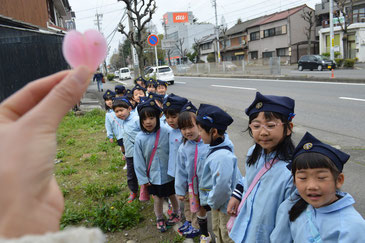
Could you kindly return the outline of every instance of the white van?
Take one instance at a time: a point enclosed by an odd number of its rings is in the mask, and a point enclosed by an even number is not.
[[[145,74],[146,75],[151,76],[156,75],[156,78],[159,80],[165,81],[172,85],[173,83],[174,85],[174,74],[172,69],[168,66],[158,66],[158,74],[157,72],[157,68],[155,67],[150,67],[144,70]]]
[[[119,79],[123,80],[126,79],[131,79],[131,73],[129,68],[125,67],[123,69],[122,67],[119,71]]]

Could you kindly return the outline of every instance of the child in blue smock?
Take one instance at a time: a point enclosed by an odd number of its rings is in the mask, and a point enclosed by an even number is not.
[[[138,187],[138,183],[134,168],[134,163],[133,158],[135,138],[138,132],[141,131],[139,123],[139,118],[137,114],[132,112],[132,105],[129,101],[128,96],[125,96],[116,98],[113,104],[113,107],[116,115],[119,119],[123,120],[122,124],[123,128],[123,141],[125,148],[125,156],[127,168],[127,183],[130,190],[130,194],[128,199],[128,203],[130,203],[137,198]]]
[[[142,131],[138,133],[135,140],[134,153],[135,170],[139,184],[147,186],[149,194],[154,195],[154,210],[157,220],[157,228],[160,232],[164,232],[167,230],[166,225],[170,226],[175,224],[175,218],[179,218],[178,213],[179,211],[177,199],[175,193],[173,178],[167,174],[169,147],[168,143],[169,131],[165,126],[160,126],[160,119],[161,110],[153,99],[143,100],[137,107],[140,118],[140,126]],[[163,215],[163,202],[165,197],[169,198],[173,207],[173,211],[169,219],[165,222]]]
[[[159,80],[155,81],[157,82],[157,86],[156,91],[157,93],[164,96],[164,98],[167,98],[168,94],[167,96],[167,91],[168,83],[165,81]]]
[[[146,88],[146,83],[147,81],[141,76],[139,77],[134,80],[134,84],[137,85],[142,86],[140,87]]]
[[[293,186],[291,173],[286,168],[287,164],[291,161],[291,157],[294,147],[291,137],[293,125],[291,120],[294,116],[294,108],[295,104],[294,100],[288,97],[265,95],[257,92],[255,99],[251,105],[246,109],[246,113],[249,117],[249,123],[248,130],[255,143],[249,150],[247,154],[247,160],[245,164],[246,174],[238,183],[230,200],[227,210],[230,215],[238,215],[230,232],[230,236],[236,243],[247,242],[269,242],[271,233],[275,226],[276,213],[280,205],[293,192]],[[252,184],[252,191],[247,195],[247,199],[243,201],[241,210],[237,214],[237,210],[242,199],[249,190],[251,183],[257,181],[257,184]],[[260,172],[267,169],[266,173],[259,178],[255,178]]]
[[[203,238],[209,238],[206,210],[201,206],[198,211],[193,213],[190,209],[189,192],[189,184],[192,184],[194,179],[197,186],[199,182],[204,166],[206,156],[208,151],[209,145],[204,143],[201,138],[199,132],[196,122],[196,113],[197,109],[189,101],[182,109],[178,119],[178,125],[184,138],[177,152],[176,164],[175,183],[175,189],[178,199],[184,203],[184,212],[186,220],[182,226],[177,230],[187,238],[193,238],[201,234]],[[195,193],[199,196],[198,187],[197,188]]]
[[[120,138],[118,139],[117,137],[117,142],[120,147],[123,154],[123,160],[125,160],[125,150],[123,142],[123,137],[122,139],[123,134],[123,130],[122,126],[119,125],[118,128],[120,132],[119,134]],[[116,85],[115,88],[115,97],[123,97],[125,95],[126,91],[125,87],[122,85]],[[126,166],[122,169],[127,169],[127,165],[124,165]],[[113,109],[114,111],[114,108]]]
[[[122,121],[116,117],[112,107],[113,103],[113,99],[115,98],[115,93],[109,89],[104,93],[103,97],[105,101],[106,116],[105,117],[105,126],[108,138],[111,144],[112,143],[114,142],[114,136],[116,137],[117,141],[121,139],[123,134],[122,132],[121,125]]]
[[[153,78],[150,78],[146,83],[146,96],[147,96],[151,93],[156,93],[157,83]]]
[[[343,166],[348,160],[350,156],[335,148],[323,143],[307,132],[298,145],[294,152],[293,161],[288,167],[291,167],[291,171],[297,191],[280,206],[277,217],[276,226],[270,237],[271,242],[278,242],[282,243],[291,242],[322,242],[359,243],[365,241],[365,221],[352,205],[356,202],[350,194],[339,191],[344,181]]]
[[[225,134],[226,129],[233,121],[232,117],[220,108],[215,106],[205,104],[201,104],[198,111],[196,119],[201,138],[205,144],[209,144],[208,153],[199,183],[199,198],[202,206],[208,205],[212,211],[212,225],[213,231],[216,237],[216,242],[232,242],[228,235],[226,225],[229,218],[226,211],[228,202],[231,194],[241,175],[237,165],[237,159],[233,152],[233,144]]]
[[[132,93],[132,98],[136,104],[139,104],[140,103],[140,99],[141,97],[145,97],[145,93],[146,89],[141,86],[137,84],[131,91]]]

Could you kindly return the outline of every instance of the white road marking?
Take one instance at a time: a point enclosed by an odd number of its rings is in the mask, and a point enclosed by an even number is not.
[[[201,79],[208,79],[213,80],[211,79],[222,80],[243,80],[259,82],[273,82],[292,83],[298,83],[317,84],[329,84],[346,85],[365,86],[365,83],[349,83],[333,82],[329,82],[313,81],[309,81],[289,80],[285,80],[265,79],[257,79],[237,78],[226,78],[206,77],[187,77],[179,76],[179,78],[187,78],[192,79],[190,78]]]
[[[256,91],[258,89],[252,88],[241,87],[235,86],[230,86],[216,85],[212,85],[210,86],[217,87],[226,88],[237,89],[252,90]]]
[[[350,100],[358,101],[362,101],[365,102],[365,99],[354,98],[346,97],[339,97],[339,99]]]
[[[182,84],[186,84],[186,82],[182,82],[176,81],[174,83]]]

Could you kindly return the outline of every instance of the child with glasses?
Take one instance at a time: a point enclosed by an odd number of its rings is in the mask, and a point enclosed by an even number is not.
[[[232,216],[227,226],[230,231],[230,237],[236,242],[270,242],[270,235],[275,226],[276,214],[280,204],[293,192],[293,185],[291,173],[287,170],[286,166],[290,162],[294,146],[291,137],[293,126],[292,119],[294,116],[294,100],[288,97],[265,95],[257,92],[256,97],[252,104],[246,109],[246,113],[249,117],[249,123],[248,130],[255,143],[249,150],[247,154],[246,169],[246,176],[240,180],[233,193],[227,208],[227,212]]]

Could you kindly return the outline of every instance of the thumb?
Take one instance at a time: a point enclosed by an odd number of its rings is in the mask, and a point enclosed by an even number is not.
[[[79,102],[82,96],[86,90],[89,84],[92,72],[85,66],[80,66],[74,70],[55,86],[39,104],[26,114],[25,120],[29,119],[30,122],[37,122],[41,121],[45,125],[53,130],[56,130],[58,125],[61,121],[66,113],[76,104]]]

